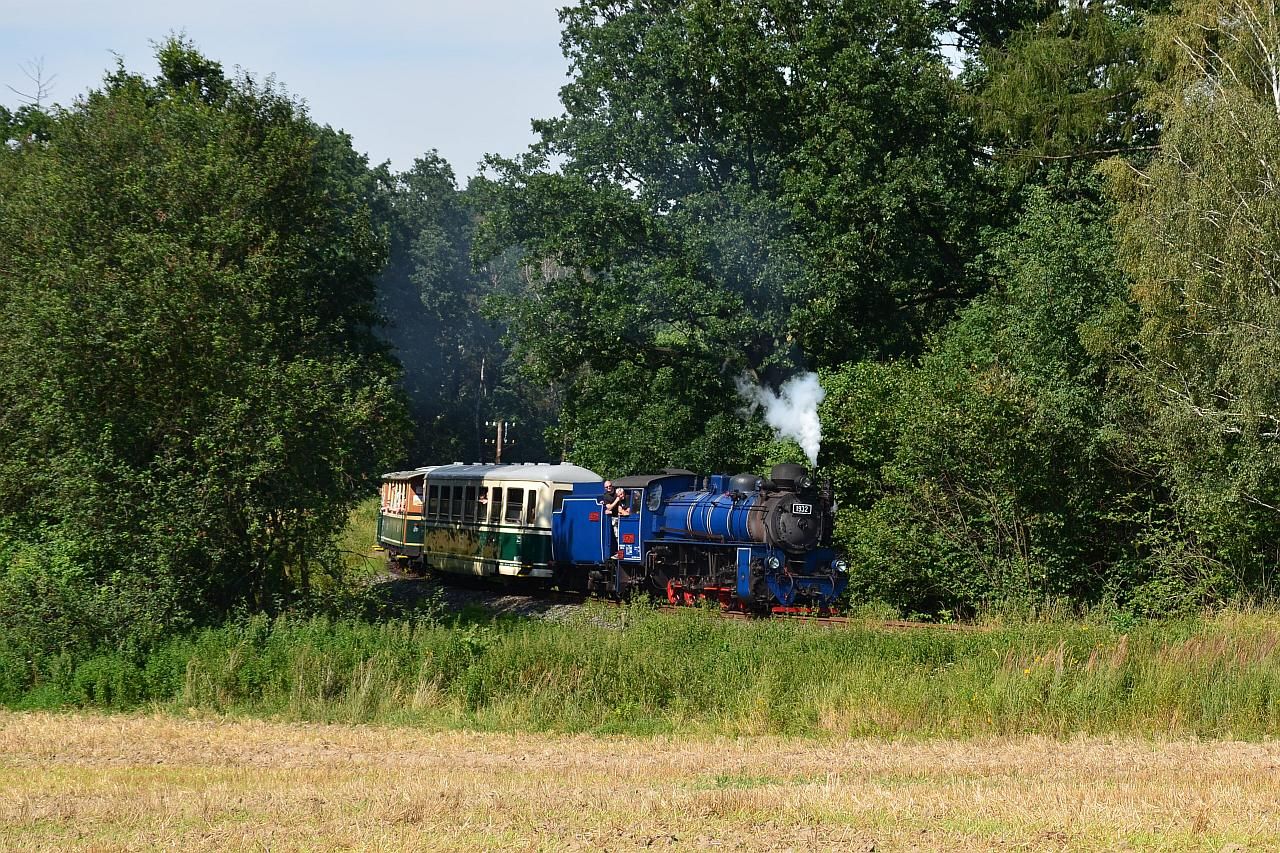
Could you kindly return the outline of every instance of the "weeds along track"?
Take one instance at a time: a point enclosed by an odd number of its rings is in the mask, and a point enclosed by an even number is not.
[[[459,611],[468,606],[480,607],[499,614],[536,617],[559,621],[572,612],[591,602],[608,606],[621,606],[624,602],[611,598],[593,597],[584,593],[568,592],[530,584],[522,585],[494,581],[489,579],[431,572],[426,575],[405,574],[392,565],[388,569],[388,576],[397,582],[435,584],[442,592],[446,605],[450,610]],[[907,620],[888,620],[846,616],[791,613],[755,614],[731,610],[718,610],[721,618],[744,621],[779,620],[838,628],[849,626],[901,631],[937,630],[960,632],[983,631],[981,626],[948,623],[935,623]],[[654,610],[675,612],[687,608],[655,600]]]

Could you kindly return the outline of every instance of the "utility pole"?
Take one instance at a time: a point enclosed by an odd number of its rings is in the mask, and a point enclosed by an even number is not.
[[[479,373],[479,386],[477,390],[475,409],[475,423],[477,447],[477,452],[482,454],[484,442],[481,417],[482,413],[482,406],[487,394],[485,385],[486,357],[482,354]]]
[[[503,451],[507,446],[515,444],[515,440],[510,435],[510,428],[516,425],[515,421],[498,420],[486,422],[486,426],[495,429],[495,437],[491,439],[486,439],[485,444],[494,446],[494,463],[501,463]]]

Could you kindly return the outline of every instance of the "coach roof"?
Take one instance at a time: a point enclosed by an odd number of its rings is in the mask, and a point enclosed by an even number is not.
[[[531,463],[517,464],[490,464],[484,463],[468,464],[456,463],[429,469],[429,479],[433,481],[445,479],[468,480],[527,481],[563,483],[585,483],[602,481],[601,477],[588,469],[570,464]]]
[[[382,479],[387,480],[409,480],[420,477],[436,469],[434,466],[429,466],[412,470],[396,472],[390,472],[382,475]]]

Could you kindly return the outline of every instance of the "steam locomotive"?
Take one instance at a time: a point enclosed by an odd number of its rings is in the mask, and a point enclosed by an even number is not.
[[[560,588],[623,597],[643,591],[682,605],[711,600],[726,608],[758,612],[827,611],[848,584],[847,563],[831,549],[833,503],[829,487],[816,485],[802,465],[776,465],[765,479],[752,474],[702,475],[678,469],[614,480],[632,513],[617,519],[617,534],[606,511],[601,477],[574,465],[466,465],[459,463],[385,475],[377,536],[392,558],[407,568],[473,575],[535,579]]]

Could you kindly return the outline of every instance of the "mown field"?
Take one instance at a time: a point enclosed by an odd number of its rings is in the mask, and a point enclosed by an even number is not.
[[[0,846],[11,849],[167,849],[212,850],[412,849],[1011,850],[1263,850],[1279,846],[1280,746],[1273,743],[1160,741],[1108,738],[997,737],[962,740],[801,740],[778,738],[609,737],[425,731],[418,729],[130,715],[0,713]]]

